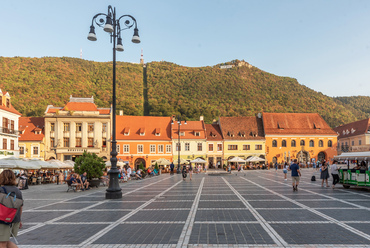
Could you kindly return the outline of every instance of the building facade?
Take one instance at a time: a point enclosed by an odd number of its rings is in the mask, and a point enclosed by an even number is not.
[[[19,157],[19,147],[18,143],[19,131],[18,132],[19,119],[22,115],[11,105],[11,98],[8,92],[2,92],[0,89],[0,117],[2,121],[2,125],[0,131],[0,158],[13,157]]]
[[[20,117],[19,122],[19,129],[20,133],[19,142],[19,158],[27,158],[31,159],[33,158],[37,159],[44,160],[45,150],[44,124],[44,117]]]
[[[99,108],[95,105],[93,97],[89,98],[77,98],[71,96],[69,102],[63,107],[56,107],[49,105],[46,110],[44,115],[45,123],[45,160],[56,159],[63,161],[66,160],[74,160],[85,151],[96,154],[106,160],[110,157],[111,120],[111,110],[108,108]]]
[[[263,113],[263,124],[266,141],[266,147],[267,161],[270,163],[280,163],[289,162],[293,159],[297,159],[301,163],[315,162],[319,160],[331,160],[337,153],[336,149],[337,143],[337,133],[331,129],[329,125],[325,122],[319,114],[313,113]]]
[[[178,163],[179,154],[180,154],[180,158],[185,160],[190,161],[197,158],[201,158],[205,160],[207,155],[206,138],[206,130],[204,121],[203,121],[202,116],[200,121],[187,121],[186,123],[182,120],[181,125],[173,119],[171,127],[171,135],[173,150],[173,159],[174,163]]]
[[[171,121],[171,117],[137,116],[120,116],[116,116],[116,132],[118,159],[128,162],[131,168],[137,169],[141,163],[145,167],[149,167],[158,159],[163,158],[172,161]]]
[[[222,162],[224,149],[223,144],[223,140],[222,133],[218,124],[219,123],[215,123],[211,124],[205,124],[206,130],[206,136],[207,156],[208,168],[222,168]]]
[[[350,123],[334,128],[334,130],[338,135],[338,143],[337,148],[339,154],[343,152],[353,152],[370,151],[370,118]]]
[[[239,157],[243,159],[247,159],[253,156],[260,157],[261,159],[265,159],[265,140],[263,131],[262,120],[260,116],[253,117],[219,117],[219,123],[220,127],[224,141],[224,164],[227,164],[227,161],[235,157]]]

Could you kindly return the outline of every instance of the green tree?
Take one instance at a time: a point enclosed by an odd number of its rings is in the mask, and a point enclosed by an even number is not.
[[[93,178],[99,178],[103,175],[103,171],[105,167],[105,164],[102,158],[98,157],[95,153],[91,153],[84,151],[84,153],[75,160],[74,171],[79,174],[81,174],[85,172],[87,173],[87,178],[91,180]]]

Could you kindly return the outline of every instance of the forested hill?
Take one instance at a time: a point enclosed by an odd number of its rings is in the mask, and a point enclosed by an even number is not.
[[[318,112],[332,127],[368,117],[370,106],[358,109],[355,100],[345,102],[338,98],[331,98],[298,83],[296,79],[278,76],[265,72],[242,61],[233,61],[226,64],[234,67],[222,70],[219,65],[195,68],[181,66],[166,62],[153,62],[146,64],[146,78],[143,77],[143,65],[120,62],[117,63],[117,110],[123,110],[126,115],[144,115],[144,98],[146,108],[145,112],[151,115],[167,116],[180,114],[189,120],[199,119],[200,114],[205,117],[206,122],[210,122],[220,116],[239,116],[254,115],[259,112]],[[100,107],[109,107],[111,102],[112,63],[93,62],[80,59],[63,57],[25,58],[20,57],[10,58],[0,57],[0,89],[10,93],[13,106],[25,116],[42,116],[47,105],[64,106],[68,101],[70,95],[81,97],[94,97],[96,104]]]

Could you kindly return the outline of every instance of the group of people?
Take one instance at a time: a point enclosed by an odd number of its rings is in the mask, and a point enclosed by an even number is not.
[[[84,173],[80,175],[76,173],[72,173],[70,176],[69,181],[70,184],[76,185],[76,190],[79,191],[89,190],[90,188],[89,182],[88,182],[87,178],[87,174],[85,171]]]

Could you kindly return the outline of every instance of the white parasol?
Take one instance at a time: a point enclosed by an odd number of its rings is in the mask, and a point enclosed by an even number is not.
[[[208,163],[206,161],[201,158],[197,158],[195,159],[189,162],[194,163]]]

